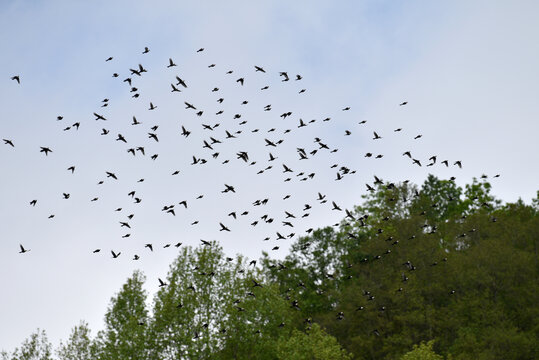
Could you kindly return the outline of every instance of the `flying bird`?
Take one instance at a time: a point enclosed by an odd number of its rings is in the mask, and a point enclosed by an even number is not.
[[[4,142],[4,144],[9,145],[13,147],[15,147],[13,142],[11,141],[13,140],[6,139],[2,139]]]
[[[49,155],[47,154],[53,151],[49,148],[47,147],[40,147],[40,152],[46,153],[44,154],[47,156]]]

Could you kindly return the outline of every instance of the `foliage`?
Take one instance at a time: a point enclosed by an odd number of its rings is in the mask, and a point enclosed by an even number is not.
[[[20,348],[16,348],[11,354],[4,352],[2,354],[2,360],[52,360],[52,344],[48,340],[45,330],[38,329],[33,333],[32,333],[28,339],[24,340]]]
[[[405,354],[400,360],[443,360],[443,356],[437,355],[433,350],[434,341],[430,341],[426,343],[422,342],[419,346],[414,344],[413,350]]]
[[[73,328],[69,338],[66,343],[61,342],[57,350],[58,360],[91,360],[95,358],[93,353],[92,342],[90,335],[90,330],[86,322],[82,322]]]
[[[116,359],[137,360],[147,358],[146,333],[146,329],[148,318],[148,313],[146,307],[146,294],[142,287],[146,277],[141,273],[136,270],[123,286],[121,291],[113,298],[105,315],[105,330],[99,333],[96,340],[98,345],[97,357],[101,360],[112,360]]]
[[[151,313],[146,309],[147,295],[143,290],[144,276],[136,271],[112,300],[105,317],[105,329],[92,339],[87,324],[83,323],[74,328],[68,341],[60,344],[57,353],[60,359],[346,359],[361,359],[530,359],[539,357],[539,196],[529,206],[522,201],[503,204],[490,193],[491,185],[483,178],[461,188],[452,181],[429,176],[421,188],[407,182],[394,184],[377,181],[362,203],[349,212],[339,225],[314,230],[294,243],[288,256],[281,260],[272,259],[265,252],[257,265],[241,257],[227,258],[216,242],[193,248],[185,246],[171,266],[167,277],[154,298]],[[44,332],[38,331],[11,354],[2,353],[2,360],[51,359],[51,349]]]
[[[291,336],[286,338],[282,337],[279,341],[277,354],[279,359],[288,360],[348,360],[352,358],[341,346],[333,336],[329,335],[322,330],[318,324],[314,324],[305,332],[294,330]]]

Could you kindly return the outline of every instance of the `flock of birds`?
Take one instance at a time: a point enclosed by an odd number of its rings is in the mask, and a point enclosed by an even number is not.
[[[198,131],[203,135],[198,154],[192,155],[192,161],[183,169],[170,171],[170,176],[178,176],[191,166],[202,166],[206,164],[227,165],[234,161],[244,164],[253,177],[272,172],[276,176],[281,176],[284,182],[310,181],[319,173],[316,159],[321,153],[334,154],[339,150],[320,137],[315,137],[310,148],[296,146],[293,154],[279,152],[283,143],[294,141],[294,133],[316,122],[330,125],[330,117],[305,121],[300,118],[293,120],[293,111],[279,112],[274,118],[289,119],[285,128],[272,127],[264,131],[259,127],[246,130],[247,121],[240,112],[228,116],[222,108],[208,116],[208,112],[189,99],[190,81],[183,76],[173,75],[174,79],[170,86],[170,92],[185,97],[181,99],[186,111],[204,122],[198,124]],[[251,227],[273,224],[278,227],[274,234],[268,234],[263,241],[294,239],[298,227],[301,220],[307,218],[315,206],[332,211],[342,212],[345,218],[365,224],[367,216],[358,217],[322,191],[316,191],[312,197],[312,201],[299,209],[287,209],[281,214],[265,213],[261,216],[253,216],[254,210],[265,206],[268,202],[287,201],[295,194],[288,194],[278,198],[262,197],[251,202],[250,206],[241,210],[227,211],[214,226],[217,232],[231,232],[231,223],[241,218],[246,218]],[[93,111],[93,120],[103,124],[98,136],[107,137],[122,146],[122,150],[135,157],[146,156],[148,144],[134,144],[122,133],[113,134],[107,125],[110,115],[105,112],[111,100],[104,98],[101,102],[101,109]],[[226,142],[252,138],[258,133],[256,140],[259,148],[266,149],[267,157],[254,159],[251,150],[240,149],[231,153],[223,153],[220,147]],[[149,71],[144,65],[139,65],[128,69],[127,76],[121,80],[133,99],[139,98],[142,92],[136,81]],[[461,160],[440,160],[433,154],[427,161],[413,157],[411,151],[403,151],[402,157],[409,160],[412,166],[428,167],[438,164],[462,168]],[[179,210],[188,210],[192,202],[204,198],[204,193],[192,198],[163,204],[161,210],[164,216],[176,217]],[[357,173],[352,166],[334,163],[330,167],[336,182]],[[118,219],[119,226],[126,230],[122,238],[132,237],[132,222],[135,212]],[[279,83],[301,83],[302,75],[283,71],[278,73]],[[159,124],[146,129],[147,141],[155,145],[160,142]],[[246,75],[235,77],[232,69],[223,74],[238,87],[246,86],[248,79]],[[234,184],[225,183],[214,193],[232,196],[241,190]],[[194,125],[181,124],[179,134],[188,141],[197,131]],[[96,184],[101,185],[106,181],[120,182],[120,174],[106,169],[102,174],[104,178]],[[213,87],[207,95],[214,97],[218,107],[226,100],[219,87]],[[44,157],[59,155],[54,146],[37,146]],[[126,193],[135,205],[142,203],[142,196],[130,188]],[[366,191],[375,191],[376,186],[385,183],[375,175],[373,184],[366,183]],[[262,66],[256,65],[252,69],[252,73],[262,76],[271,76]],[[17,139],[3,137],[4,144],[15,150],[17,146]],[[292,167],[290,155],[305,164],[301,171]],[[62,131],[79,130],[81,121],[64,127]],[[116,259],[122,255],[122,250],[109,249],[112,258]],[[171,71],[178,66],[171,57],[165,67]],[[141,127],[142,122],[132,115],[131,127]],[[379,159],[384,155],[367,152],[363,157]],[[384,138],[377,131],[373,131],[372,141],[379,141]],[[10,78],[22,87],[23,82],[19,74]],[[267,114],[274,108],[268,103],[260,110]],[[19,253],[26,254],[31,250],[20,243]],[[165,244],[163,248],[174,247],[179,248],[183,242]],[[154,243],[146,243],[144,247],[147,251],[154,252]],[[158,106],[150,101],[147,110],[158,111]],[[35,207],[39,205],[39,199],[31,199],[28,206]],[[404,265],[412,272],[416,267],[408,260]],[[303,96],[307,89],[300,87],[296,89],[298,96]],[[291,300],[292,308],[300,308],[299,300]],[[141,251],[132,254],[134,261],[141,259]],[[77,167],[72,165],[65,169],[73,175]],[[200,243],[206,246],[212,246],[212,242],[201,239]],[[354,129],[346,129],[343,136],[351,136]],[[61,197],[67,201],[72,194],[64,192]],[[267,92],[270,85],[264,85],[258,91]],[[159,287],[167,286],[166,282],[159,278]],[[150,49],[146,46],[141,54],[150,54]],[[375,297],[368,291],[364,291],[371,301]],[[159,153],[149,155],[152,160],[157,160]],[[102,248],[93,248],[92,253],[101,253]],[[135,185],[144,182],[144,177],[134,181]],[[203,121],[210,116],[219,122]],[[345,314],[338,312],[337,319],[342,320]],[[250,100],[243,100],[239,107],[247,105]],[[402,107],[408,105],[407,100],[397,104]],[[113,211],[122,215],[122,206]],[[190,225],[198,225],[200,220],[194,219]],[[263,286],[253,279],[253,287]],[[345,112],[351,110],[348,105],[340,110]],[[308,234],[314,231],[312,227],[303,231]],[[419,134],[412,138],[417,141],[423,136]],[[93,197],[88,201],[96,202],[100,197]],[[119,73],[113,73],[112,78],[120,78]],[[373,329],[372,334],[380,335],[380,331]],[[104,61],[113,62],[115,58],[109,57]],[[208,69],[216,68],[216,64],[209,64]],[[390,183],[385,185],[390,189],[396,186]],[[278,250],[280,246],[274,245],[270,250]],[[56,121],[64,121],[63,116],[58,116]],[[368,121],[364,120],[355,125],[364,125]],[[196,53],[203,53],[205,49],[199,48]],[[398,128],[393,131],[398,134],[403,128]],[[244,310],[238,303],[238,311]],[[49,218],[53,219],[55,215],[50,213]],[[380,259],[384,254],[372,258]],[[403,274],[403,282],[408,278]],[[363,305],[356,310],[364,310]],[[297,286],[304,287],[305,283]]]

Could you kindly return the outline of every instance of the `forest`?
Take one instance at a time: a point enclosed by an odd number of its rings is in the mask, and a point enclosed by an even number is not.
[[[265,252],[255,261],[240,255],[228,258],[217,241],[195,247],[183,246],[152,300],[144,289],[145,275],[137,270],[111,298],[102,329],[94,334],[84,320],[73,327],[68,338],[55,345],[48,340],[46,330],[38,329],[16,348],[1,352],[1,360],[60,359],[141,360],[174,359],[333,359],[489,359],[539,359],[539,194],[529,205],[523,202],[505,203],[491,195],[491,185],[485,175],[460,188],[455,182],[430,175],[421,186],[407,182],[391,183],[377,179],[376,186],[363,197],[353,211],[343,211],[342,222],[308,230],[307,236],[297,237],[285,259],[273,259]]]

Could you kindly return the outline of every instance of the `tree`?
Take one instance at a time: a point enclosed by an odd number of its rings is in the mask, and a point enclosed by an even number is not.
[[[20,348],[16,348],[11,355],[5,352],[2,353],[2,360],[52,360],[52,346],[48,339],[44,330],[37,329],[36,332],[32,333],[29,338],[24,341]]]
[[[142,287],[146,277],[140,272],[136,270],[123,286],[121,291],[113,298],[105,315],[105,330],[98,333],[96,341],[97,355],[100,360],[114,360],[118,359],[135,360],[147,359],[146,329],[148,320],[148,315],[146,307],[146,294]]]
[[[414,345],[413,349],[409,352],[402,356],[401,360],[443,360],[443,356],[436,354],[432,348],[434,344],[432,340],[426,343],[423,342],[419,345]]]
[[[59,360],[90,360],[95,359],[94,353],[95,351],[92,340],[90,336],[90,330],[87,323],[82,320],[78,325],[73,328],[69,338],[66,343],[61,342],[57,350],[57,353]]]
[[[277,348],[278,359],[287,360],[349,360],[353,357],[345,351],[333,336],[329,335],[322,330],[318,324],[315,323],[304,332],[295,329],[290,337],[282,337],[279,341]]]
[[[274,359],[275,344],[280,332],[290,329],[289,319],[293,317],[290,309],[280,295],[276,287],[264,283],[262,277],[254,267],[249,267],[245,258],[239,256],[235,260],[225,257],[221,247],[214,241],[208,245],[202,245],[196,248],[185,247],[171,266],[166,281],[168,285],[160,289],[154,300],[154,315],[151,327],[152,358],[161,359],[196,358],[229,359]]]

